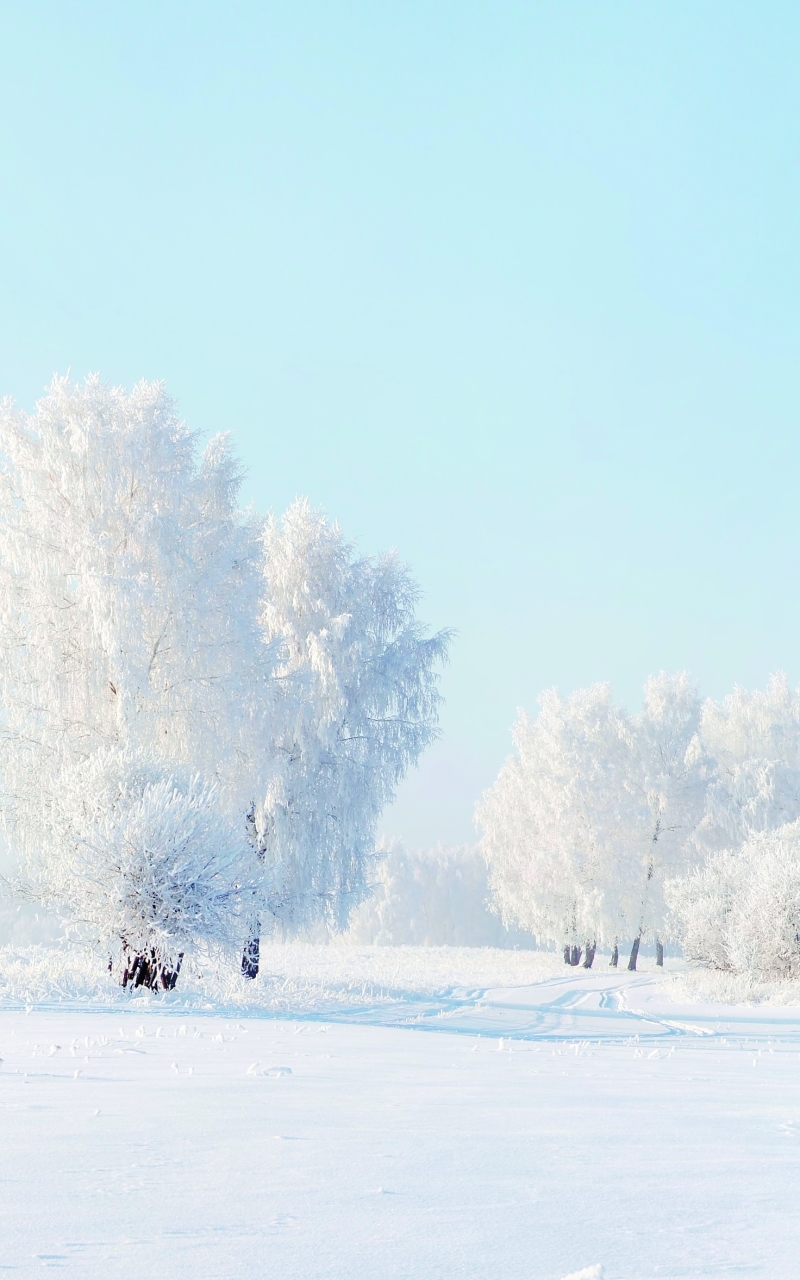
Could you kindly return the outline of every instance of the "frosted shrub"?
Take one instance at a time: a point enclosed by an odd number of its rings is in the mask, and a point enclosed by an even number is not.
[[[674,922],[673,928],[680,940],[686,958],[712,968],[727,970],[732,968],[728,946],[728,927],[734,899],[740,891],[745,868],[740,853],[725,850],[710,856],[705,865],[690,872],[687,876],[668,881],[666,887],[667,900],[672,910]]]
[[[242,912],[252,897],[253,856],[241,829],[221,812],[216,784],[116,753],[98,753],[66,779],[62,801],[52,806],[50,852],[44,874],[46,896],[82,934],[108,948],[123,985],[172,988],[185,950],[200,943],[236,944],[243,930]]]
[[[800,820],[774,830],[753,835],[738,851],[724,851],[711,855],[703,868],[670,883],[668,891],[686,957],[709,967],[747,975],[756,980],[800,977]]]

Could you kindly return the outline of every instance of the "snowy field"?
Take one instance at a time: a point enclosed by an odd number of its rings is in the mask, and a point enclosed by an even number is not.
[[[43,953],[0,952],[1,1270],[24,1278],[53,1267],[82,1280],[150,1275],[169,1280],[245,1279],[319,1280],[552,1280],[597,1263],[608,1280],[757,1276],[773,1280],[800,1275],[800,1008],[762,1004],[750,1007],[676,1002],[680,981],[645,972],[565,971],[552,954],[291,947],[266,951],[267,976],[243,995],[234,981],[221,1008],[220,978],[198,973],[171,996],[126,998],[100,979],[81,985],[78,961]]]

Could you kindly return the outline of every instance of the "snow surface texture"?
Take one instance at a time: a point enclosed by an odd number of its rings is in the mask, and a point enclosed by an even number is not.
[[[255,982],[242,978],[238,965],[209,961],[205,966],[187,958],[176,991],[155,996],[125,992],[109,977],[101,956],[78,947],[0,948],[0,1008],[26,1007],[121,1008],[139,1007],[178,1012],[182,1010],[220,1011],[273,1015],[380,1009],[389,1018],[396,1007],[398,1017],[419,1015],[426,1000],[437,1014],[447,1001],[459,1007],[487,987],[526,985],[564,971],[563,957],[555,953],[484,948],[349,946],[292,943],[285,945],[261,944],[261,970]]]
[[[557,1280],[572,1275],[610,1280],[796,1275],[800,1246],[796,1193],[800,1171],[800,1008],[677,1005],[656,973],[563,971],[533,984],[531,961],[545,967],[554,958],[533,953],[459,953],[429,949],[283,948],[285,976],[308,1005],[280,1007],[267,978],[260,1007],[199,1005],[197,985],[172,995],[100,1002],[95,988],[73,989],[59,1008],[53,986],[21,1007],[19,973],[0,956],[6,986],[0,1028],[2,1131],[0,1267],[24,1278],[55,1266],[80,1280],[109,1280],[139,1273],[191,1280],[275,1277],[281,1280]],[[453,984],[509,963],[528,966],[527,984],[494,989]],[[383,956],[397,967],[390,974],[363,976]],[[311,1009],[313,993],[327,993],[323,1009]],[[43,961],[27,954],[28,969],[42,971]]]

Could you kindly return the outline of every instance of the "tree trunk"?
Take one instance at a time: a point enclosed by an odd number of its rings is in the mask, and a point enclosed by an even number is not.
[[[596,941],[594,941],[590,944],[587,942],[584,962],[583,967],[591,970],[596,950]]]
[[[611,956],[610,965],[613,967],[617,967],[619,958],[619,950],[618,943],[615,939],[615,941]]]
[[[242,974],[249,979],[255,979],[259,973],[260,951],[260,921],[256,920],[250,937],[245,944],[242,957],[241,966]]]
[[[175,966],[157,955],[156,949],[151,948],[149,954],[141,953],[132,957],[127,956],[121,980],[122,987],[127,988],[129,984],[134,990],[141,987],[154,991],[161,989],[167,992],[174,989],[181,969],[184,952],[179,953]]]
[[[628,971],[636,971],[637,965],[637,961],[641,938],[641,934],[634,939],[628,964]]]
[[[568,943],[564,945],[564,962],[567,966],[571,964],[571,953],[570,946]]]
[[[571,953],[571,964],[574,968],[580,964],[582,952],[582,948],[576,945],[573,945]]]
[[[664,947],[663,942],[659,939],[657,939],[656,946],[656,960],[657,966],[663,967],[664,961]]]
[[[174,969],[169,969],[163,964],[160,971],[160,978],[163,990],[173,990],[176,984],[182,964],[184,953],[179,953],[176,965]]]

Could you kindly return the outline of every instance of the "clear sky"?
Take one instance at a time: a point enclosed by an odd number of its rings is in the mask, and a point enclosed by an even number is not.
[[[424,587],[423,616],[460,632],[444,678],[443,736],[385,816],[385,829],[414,843],[470,839],[473,802],[507,755],[514,711],[555,683],[564,691],[604,678],[631,707],[649,671],[688,667],[704,691],[719,697],[735,683],[759,686],[779,666],[800,683],[798,344],[800,337],[800,5],[706,0],[492,2],[214,3],[42,3],[0,3],[0,391],[29,408],[54,371],[99,372],[116,384],[163,377],[189,423],[203,433],[230,428],[249,470],[245,495],[261,508],[282,509],[300,492],[335,516],[364,552],[396,546]]]

